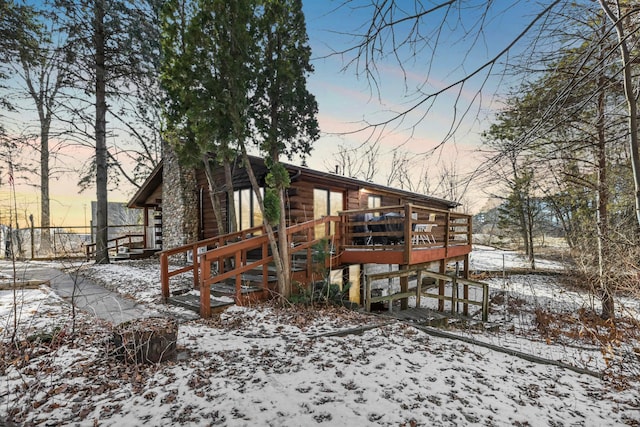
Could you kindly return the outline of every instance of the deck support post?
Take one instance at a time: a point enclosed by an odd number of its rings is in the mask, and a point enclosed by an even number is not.
[[[404,293],[408,292],[408,285],[409,279],[408,275],[402,275],[400,278],[400,287],[401,293]],[[400,302],[401,302],[401,310],[404,310],[408,309],[408,298],[402,298]],[[405,265],[401,265],[400,267],[399,265],[399,270],[407,270],[409,266]],[[390,303],[391,305],[391,300]]]
[[[467,253],[464,257],[464,261],[463,278],[467,280],[469,279],[469,256]],[[469,302],[469,286],[465,281],[463,288],[463,296],[464,300]],[[468,317],[469,311],[469,304],[466,302],[463,305],[463,314]]]
[[[242,278],[242,274],[240,273],[235,276],[235,294],[236,304],[240,305],[242,304],[241,300],[242,292],[241,294]],[[236,269],[242,266],[242,259],[241,252],[236,252],[235,257],[235,264],[234,268]]]
[[[451,284],[452,288],[451,293],[451,314],[454,315],[458,310],[458,301],[459,297],[458,288],[457,276],[455,273],[452,277]]]
[[[198,289],[199,285],[199,262],[198,247],[195,243],[191,249],[192,253],[193,267],[193,279],[194,283],[193,285],[194,289]]]
[[[444,300],[443,298],[445,294],[445,282],[442,278],[438,280],[439,284],[439,295],[440,297],[438,301],[438,311],[443,312],[444,310]],[[444,275],[446,272],[446,264],[447,266],[446,260],[442,259],[444,260],[440,260],[439,271],[440,274]]]
[[[366,296],[366,283],[365,264],[359,264],[359,272],[360,294],[360,304],[365,305],[367,299]]]
[[[366,277],[365,296],[365,303],[366,311],[369,312],[371,311],[371,279],[370,277]]]
[[[417,276],[416,281],[417,279],[416,288],[416,308],[420,308],[421,304],[422,284],[422,271],[421,269],[417,271]]]

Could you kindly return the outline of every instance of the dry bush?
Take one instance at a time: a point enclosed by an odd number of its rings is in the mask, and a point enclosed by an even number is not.
[[[573,313],[556,313],[538,308],[535,312],[535,320],[536,330],[547,343],[557,343],[569,345],[592,346],[598,347],[607,366],[605,375],[612,384],[620,388],[625,388],[640,380],[640,331],[637,326],[637,320],[632,318],[602,319],[595,311],[582,308]]]

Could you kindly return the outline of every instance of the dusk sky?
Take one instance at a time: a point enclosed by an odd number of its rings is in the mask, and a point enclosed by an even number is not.
[[[307,1],[304,5],[308,32],[313,52],[315,72],[309,80],[309,86],[319,102],[319,123],[323,133],[309,162],[309,166],[331,171],[332,156],[339,145],[356,147],[364,143],[371,134],[371,129],[351,134],[339,134],[362,128],[364,121],[371,123],[383,121],[416,102],[416,92],[430,93],[443,89],[475,70],[506,47],[527,25],[542,8],[535,3],[525,1],[495,2],[484,19],[485,1],[467,2],[465,10],[451,9],[446,19],[448,23],[440,33],[435,50],[423,49],[413,57],[413,49],[406,47],[400,50],[398,59],[391,55],[377,61],[377,87],[372,88],[361,73],[363,63],[343,69],[354,57],[353,52],[340,56],[333,53],[354,45],[358,40],[349,34],[362,34],[370,23],[372,11],[368,1],[354,1],[342,6],[344,1]],[[395,122],[376,134],[381,140],[381,167],[379,179],[382,184],[393,165],[389,164],[392,150],[401,145],[403,150],[413,153],[417,169],[425,168],[431,176],[436,176],[441,168],[455,162],[461,174],[471,174],[483,160],[482,154],[477,152],[481,141],[481,132],[487,128],[494,112],[500,108],[500,97],[518,82],[502,75],[504,61],[526,51],[528,39],[524,38],[491,71],[483,70],[462,86],[454,87],[416,109],[403,121]],[[434,38],[444,16],[439,10],[421,23],[421,35]],[[472,212],[482,209],[488,200],[479,189],[473,189],[469,207]],[[396,35],[396,41],[405,37],[407,28],[400,28]],[[410,10],[414,0],[396,2]],[[427,155],[446,140],[439,151]],[[387,41],[385,47],[390,54],[391,42]]]
[[[402,68],[396,58],[388,57],[376,60],[378,87],[372,88],[365,77],[356,73],[363,70],[353,66],[343,69],[355,54],[336,55],[332,53],[351,47],[356,40],[351,34],[363,33],[371,16],[371,9],[355,7],[371,2],[358,0],[342,7],[343,0],[332,1],[304,0],[304,7],[315,72],[308,80],[308,88],[316,96],[319,106],[318,119],[322,133],[308,162],[309,167],[322,170],[334,170],[333,155],[340,145],[353,148],[362,145],[372,134],[371,129],[350,133],[363,127],[364,122],[375,123],[386,119],[416,102],[416,89],[429,93],[444,88],[476,68],[505,47],[539,9],[530,2],[500,2],[483,23],[484,29],[476,39],[464,34],[478,34],[479,17],[486,2],[478,0],[477,7],[469,7],[459,15],[451,13],[448,18],[451,22],[441,34],[435,52],[423,50],[413,58],[409,48],[398,52]],[[377,181],[384,184],[389,172],[391,151],[398,146],[411,154],[417,168],[428,170],[431,176],[435,176],[441,167],[456,162],[461,173],[469,175],[482,160],[482,155],[473,151],[479,147],[481,131],[488,126],[492,111],[501,106],[496,95],[508,91],[510,82],[497,76],[485,80],[487,73],[482,71],[462,88],[455,87],[417,109],[402,122],[395,122],[373,135],[380,140],[380,170]],[[70,173],[51,182],[53,221],[55,225],[84,225],[84,206],[96,197],[92,188],[78,196],[77,177]],[[37,219],[39,208],[37,188],[19,185],[19,211],[32,212]],[[421,25],[422,35],[433,36],[442,18],[442,14],[436,14]],[[110,201],[127,201],[134,191],[133,187],[123,186],[109,195]],[[477,189],[473,189],[469,211],[479,211],[486,203],[486,199]],[[5,191],[0,191],[0,208],[5,209],[8,197]],[[440,151],[428,156],[444,139],[448,139]],[[414,4],[413,0],[401,1],[397,3],[409,7]],[[516,46],[514,52],[522,50],[523,44]],[[498,66],[492,73],[500,74]]]

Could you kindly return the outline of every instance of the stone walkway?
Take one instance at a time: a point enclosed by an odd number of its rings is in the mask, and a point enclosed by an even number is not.
[[[35,280],[49,281],[52,290],[70,304],[74,300],[76,307],[102,319],[107,320],[115,324],[135,319],[148,317],[149,310],[136,302],[122,297],[118,294],[92,282],[88,279],[76,274],[62,271],[44,263],[16,262],[16,280],[20,281]],[[13,267],[11,262],[0,260],[0,274],[5,277],[13,277]]]

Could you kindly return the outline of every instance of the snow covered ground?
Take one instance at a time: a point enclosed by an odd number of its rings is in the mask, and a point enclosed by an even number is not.
[[[473,343],[437,337],[415,327],[385,318],[332,307],[233,307],[215,319],[203,320],[184,310],[160,304],[158,263],[142,260],[103,266],[83,265],[84,273],[111,289],[145,304],[153,315],[179,318],[178,361],[152,365],[125,364],[112,356],[112,325],[79,312],[72,325],[71,308],[46,286],[17,293],[0,290],[0,333],[3,343],[0,360],[0,421],[23,425],[186,425],[275,426],[328,425],[448,426],[469,425],[579,425],[583,426],[640,425],[640,400],[637,377],[640,373],[640,342],[632,320],[620,320],[614,332],[590,313],[590,296],[578,291],[564,289],[556,276],[524,275],[489,278],[492,294],[491,324],[500,326],[493,331],[466,329],[448,331],[461,337],[572,365],[595,374],[581,374],[561,367],[530,361]],[[473,252],[472,269],[498,271],[524,263],[515,253],[479,248]],[[360,333],[333,337],[332,332],[379,325]],[[17,306],[18,315],[17,346],[10,343]],[[637,315],[638,301],[626,298],[625,307],[630,307]],[[547,270],[563,268],[557,263],[548,263]]]

